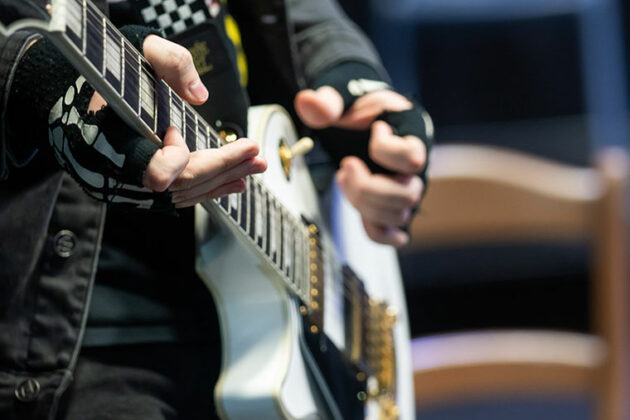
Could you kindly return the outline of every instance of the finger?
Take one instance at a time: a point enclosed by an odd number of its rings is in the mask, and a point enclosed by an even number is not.
[[[197,105],[204,103],[208,98],[209,94],[206,88],[203,84],[195,68],[191,53],[185,48],[179,45],[158,36],[150,35],[144,40],[143,47],[144,55],[151,65],[158,76],[166,81],[166,83],[174,89],[177,94],[190,103]]]
[[[382,205],[394,209],[403,209],[412,207],[420,200],[422,189],[422,181],[417,177],[395,177],[371,173],[363,161],[353,156],[342,159],[341,167],[337,174],[337,181],[351,203],[357,208],[368,205]]]
[[[259,151],[258,143],[249,139],[243,138],[225,145],[218,149],[207,149],[198,151],[191,153],[190,162],[178,178],[171,184],[170,191],[173,192],[190,189],[206,182],[222,173],[227,171],[241,163],[258,155]]]
[[[246,187],[246,183],[244,179],[239,179],[223,185],[214,190],[210,192],[176,204],[175,205],[176,208],[180,208],[189,207],[201,202],[212,199],[214,199],[230,194],[235,193],[239,193],[245,191]]]
[[[255,157],[246,160],[235,167],[210,179],[206,182],[189,189],[175,192],[172,195],[172,203],[183,202],[195,197],[203,195],[218,188],[222,185],[227,184],[250,175],[263,172],[267,166],[266,161],[259,157]]]
[[[373,240],[380,243],[394,246],[395,247],[401,247],[407,244],[409,240],[408,234],[397,228],[385,227],[374,223],[363,218],[363,222],[364,228],[368,236]]]
[[[375,121],[372,125],[369,146],[369,155],[372,160],[378,164],[388,169],[398,173],[409,174],[416,174],[422,171],[425,165],[426,159],[426,148],[422,142],[416,136],[409,136],[401,137],[394,135],[391,127],[383,121]]]
[[[190,154],[189,150],[184,140],[178,130],[174,127],[170,127],[166,133],[163,142],[163,147],[156,152],[151,159],[143,176],[143,185],[151,190],[160,192],[165,191],[184,170],[189,162]]]
[[[328,127],[337,121],[342,115],[344,106],[341,94],[336,90],[329,86],[323,86],[316,90],[309,89],[300,91],[296,97],[294,103],[297,114],[304,123],[311,128],[320,129]]]
[[[391,90],[383,90],[369,93],[359,98],[354,104],[335,124],[336,127],[355,130],[365,130],[369,129],[371,123],[380,115],[386,111],[396,112],[410,109],[414,106],[407,98]]]
[[[411,216],[411,208],[406,208],[401,210],[395,209],[397,210],[371,205],[367,205],[358,211],[367,220],[383,226],[396,227],[404,226],[409,220]]]

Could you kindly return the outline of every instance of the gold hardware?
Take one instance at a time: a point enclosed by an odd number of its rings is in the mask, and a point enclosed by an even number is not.
[[[225,129],[220,131],[219,134],[223,140],[227,142],[227,143],[231,143],[237,140],[239,138],[238,137],[237,133],[229,129]]]
[[[318,282],[318,278],[316,276],[312,276],[311,279],[311,283],[316,284]]]
[[[398,308],[397,308],[393,306],[388,306],[386,310],[386,314],[388,318],[388,320],[391,324],[392,325],[396,323],[398,314],[399,312]]]
[[[311,333],[316,334],[319,332],[319,328],[315,325],[311,325],[310,330]]]
[[[310,241],[309,240],[311,246],[315,246],[316,244],[316,240],[313,238],[311,238]]]
[[[317,265],[314,263],[313,262],[310,266],[311,271],[316,271],[317,269]]]
[[[366,374],[363,372],[358,372],[356,375],[356,379],[359,381],[365,381],[366,377]]]
[[[290,147],[288,147],[282,139],[280,142],[279,149],[279,153],[283,170],[286,177],[288,181],[290,178],[291,163],[293,158],[307,153],[312,150],[314,144],[312,139],[308,137],[303,137]]]
[[[52,16],[52,10],[53,12],[52,5],[50,4],[46,4],[45,8],[48,14]]]
[[[319,305],[317,301],[313,301],[311,304],[312,309],[317,310],[319,307]]]
[[[311,288],[311,295],[313,296],[317,296],[319,292],[318,291],[318,290],[313,288],[312,290]]]
[[[318,233],[318,229],[316,225],[312,224],[310,224],[309,227],[309,232],[314,235]]]
[[[302,315],[306,315],[307,313],[307,308],[305,306],[301,305],[299,308],[300,312]]]

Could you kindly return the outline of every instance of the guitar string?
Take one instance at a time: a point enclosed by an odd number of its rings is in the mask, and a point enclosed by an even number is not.
[[[124,59],[124,64],[131,64],[133,59],[133,64],[129,67],[125,67],[125,74],[131,73],[137,78],[132,80],[130,84],[135,88],[138,88],[139,96],[142,89],[147,96],[152,97],[156,100],[157,90],[143,83],[135,83],[135,79],[140,80],[141,75],[136,69],[141,66],[144,71],[146,65],[150,68],[150,64],[130,42],[121,34],[119,30],[106,19],[105,22],[106,28],[121,38],[118,39],[110,37],[112,42],[121,49],[123,44],[118,41],[121,40],[125,45],[126,49],[132,53],[128,56],[120,57],[121,61]],[[190,113],[194,116],[197,113],[166,84],[166,88],[172,90],[172,95],[176,95],[183,105],[179,109],[179,104],[175,101],[171,101],[171,105],[175,107],[181,114],[181,118],[183,125],[182,130],[190,130],[195,131],[200,124],[206,126],[207,122],[198,116],[197,120],[197,124],[188,124],[187,119]],[[95,25],[102,25],[104,16],[99,10],[94,10],[91,2],[86,2],[86,20]],[[248,176],[254,184],[259,185],[275,203],[276,207],[285,208],[274,195],[271,194],[266,187],[255,178]],[[105,60],[106,49],[95,37],[88,37],[86,43],[103,50],[103,60]],[[205,127],[210,136],[206,136],[213,146],[218,147],[223,146],[221,139],[214,136],[212,132]],[[317,247],[321,256],[331,258],[336,257],[331,251],[323,248],[321,242],[317,242]],[[151,72],[145,70],[143,73],[152,83],[164,83],[162,79],[156,79]],[[285,214],[289,216],[288,218],[294,222],[293,225],[305,227],[304,225],[297,221],[297,218],[285,209]],[[355,296],[354,290],[350,290],[345,282],[343,282],[344,291],[350,292],[351,297]],[[247,234],[247,232],[239,226],[240,229]],[[139,103],[144,98],[139,97]],[[292,230],[296,234],[295,226]],[[309,236],[303,235],[305,240]],[[285,273],[283,271],[283,277],[287,277]],[[344,297],[348,297],[348,294],[344,293]],[[287,278],[290,283],[294,282]],[[215,204],[220,205],[216,200]],[[235,222],[230,215],[227,215]],[[272,261],[272,264],[279,265]],[[83,8],[82,3],[79,7]],[[155,104],[147,104],[152,106]],[[83,18],[81,15],[81,22]],[[264,250],[261,251],[266,254]]]

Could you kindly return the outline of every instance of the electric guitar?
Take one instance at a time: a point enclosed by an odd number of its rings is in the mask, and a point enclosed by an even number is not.
[[[260,141],[262,153],[269,163],[267,172],[246,178],[247,191],[205,202],[196,209],[197,270],[215,298],[221,326],[223,351],[222,371],[214,393],[220,417],[227,419],[415,419],[408,326],[400,276],[393,249],[372,243],[364,233],[358,215],[337,190],[331,217],[335,235],[329,233],[304,159],[300,154],[306,142],[297,140],[295,129],[286,111],[275,105],[251,108],[249,114],[249,137]],[[7,37],[19,29],[37,30],[49,38],[127,123],[148,138],[158,143],[170,125],[179,129],[191,150],[222,146],[227,141],[162,81],[156,79],[148,63],[89,0],[53,0],[44,8],[29,0],[18,0],[27,2],[34,15],[0,25],[0,35]],[[356,266],[354,272],[345,262]]]

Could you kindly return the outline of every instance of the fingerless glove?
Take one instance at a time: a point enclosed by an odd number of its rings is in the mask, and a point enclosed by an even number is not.
[[[42,38],[27,51],[18,66],[9,101],[10,116],[13,129],[32,124],[46,129],[48,133],[48,143],[57,161],[82,187],[87,194],[96,199],[115,205],[158,210],[170,210],[172,206],[169,193],[157,193],[143,187],[142,178],[149,162],[159,146],[141,136],[127,125],[107,106],[95,113],[88,111],[89,103],[95,91],[48,40]],[[127,26],[120,31],[141,51],[143,41],[153,30],[139,26]],[[38,145],[40,149],[51,150],[43,143]],[[44,133],[39,133],[39,137],[44,137]]]

